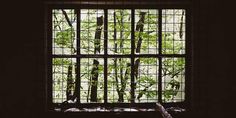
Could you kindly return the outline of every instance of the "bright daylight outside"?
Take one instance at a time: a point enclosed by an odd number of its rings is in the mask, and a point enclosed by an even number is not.
[[[185,52],[185,18],[186,14],[184,9],[126,9],[78,9],[78,12],[74,9],[52,9],[52,65],[52,99],[53,103],[61,103],[69,100],[73,102],[79,101],[81,103],[132,103],[149,103],[162,101],[163,103],[176,102],[183,102],[185,99],[185,61],[186,57]]]

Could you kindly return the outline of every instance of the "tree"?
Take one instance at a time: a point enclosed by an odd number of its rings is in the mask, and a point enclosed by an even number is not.
[[[97,91],[98,75],[98,71],[99,61],[95,59],[94,59],[93,63],[93,67],[91,73],[92,76],[90,77],[92,78],[91,81],[92,85],[91,83],[91,92],[90,101],[93,102],[97,102]],[[95,34],[94,45],[95,49],[94,47],[94,54],[99,54],[100,52],[100,44],[101,34],[103,22],[103,16],[99,17],[97,17],[97,26]]]
[[[81,13],[80,47],[76,47],[74,44],[76,38],[75,31],[75,23],[76,15],[69,16],[67,15],[72,13],[63,9],[54,10],[53,18],[54,20],[53,24],[54,32],[54,43],[55,47],[59,47],[60,49],[55,49],[56,54],[67,54],[72,55],[76,53],[76,49],[80,48],[82,54],[92,54],[97,55],[103,53],[103,34],[104,14],[99,12],[99,10],[88,10],[84,13]],[[86,66],[80,66],[81,72],[79,76],[81,80],[87,81],[88,84],[84,84],[80,86],[74,84],[78,82],[74,79],[73,71],[77,72],[76,62],[72,61],[65,62],[64,60],[55,60],[55,63],[65,64],[64,68],[67,70],[66,83],[66,101],[70,100],[74,101],[77,95],[76,93],[79,89],[79,87],[83,90],[82,96],[86,98],[88,102],[99,102],[100,98],[98,92],[100,88],[104,89],[104,85],[99,85],[100,80],[98,79],[104,77],[101,73],[104,68],[101,61],[97,58],[93,58],[90,60],[86,61]],[[110,13],[112,10],[108,11],[108,35],[109,39],[108,44],[109,50],[111,54],[121,54],[119,55],[131,54],[131,15],[130,10],[117,9]],[[137,20],[135,26],[135,54],[157,54],[158,42],[158,22],[157,20],[159,16],[154,12],[158,12],[155,10],[135,10],[136,18]],[[130,100],[130,84],[129,84],[131,76],[131,63],[130,58],[116,57],[110,59],[113,61],[108,61],[108,89],[114,89],[115,94],[108,94],[108,97],[114,97],[113,102],[125,102]],[[152,73],[157,74],[158,69],[151,69],[142,65],[150,66],[154,65],[158,66],[157,61],[161,61],[156,58],[148,58],[135,58],[134,63],[134,71],[135,87],[134,89],[139,91],[135,96],[136,100],[140,101],[144,98],[156,99],[157,91],[157,82],[155,76],[147,73],[148,69]],[[167,84],[163,91],[163,99],[167,101],[173,100],[181,88],[180,79],[181,79],[180,74],[184,73],[185,61],[181,58],[171,58],[173,57],[165,58],[163,56],[162,61],[162,78],[168,78]],[[178,38],[178,40],[184,40],[184,10],[182,10],[179,20],[179,24],[178,31],[170,32],[164,32],[162,35],[162,44],[163,54],[182,54],[183,46],[173,38]],[[167,19],[172,16],[162,16]],[[90,63],[93,66],[87,67]],[[65,50],[67,49],[71,49],[71,51]],[[64,52],[59,50],[61,49],[65,51]],[[150,49],[154,47],[154,50]],[[61,86],[59,89],[63,89]]]
[[[143,40],[141,34],[142,36],[143,31],[145,16],[146,12],[140,12],[140,18],[136,25],[136,32],[138,32],[138,41],[136,47],[136,53],[140,53],[142,41]],[[140,60],[139,58],[135,61],[134,68],[134,73],[136,81],[137,81],[138,77],[139,69]],[[138,95],[139,98],[141,95]],[[136,89],[136,85],[135,83],[135,87]]]

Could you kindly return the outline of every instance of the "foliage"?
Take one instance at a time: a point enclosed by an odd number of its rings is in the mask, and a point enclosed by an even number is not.
[[[160,59],[156,58],[136,58],[135,61],[139,60],[141,62],[137,66],[137,76],[135,79],[135,101],[142,102],[156,102],[158,90],[158,73],[159,61],[162,61],[162,81],[167,82],[162,84],[163,87],[162,92],[162,98],[165,102],[169,102],[173,101],[175,97],[179,97],[178,92],[183,91],[181,82],[184,81],[184,73],[185,63],[184,58],[169,57]],[[131,10],[108,10],[108,54],[118,54],[122,55],[127,54],[131,54]],[[107,84],[108,92],[108,102],[130,102],[131,80],[131,62],[130,58],[108,58],[107,68],[108,78]],[[84,10],[81,11],[80,28],[80,48],[81,54],[104,54],[104,25],[98,26],[97,17],[104,17],[104,14],[102,10]],[[80,70],[81,74],[79,75],[81,82],[81,102],[94,102],[89,100],[91,93],[91,86],[97,86],[97,98],[96,102],[103,102],[104,92],[104,60],[97,58],[81,58],[80,63]],[[159,45],[158,44],[158,12],[155,10],[135,10],[135,27],[138,27],[138,24],[141,17],[141,12],[145,12],[143,27],[143,30],[135,31],[134,35],[135,37],[134,44],[137,49],[140,42],[140,52],[136,52],[136,54],[158,54]],[[76,28],[71,27],[66,24],[66,28],[63,28],[65,20],[62,15],[56,13],[57,21],[54,23],[54,27],[58,31],[54,33],[55,38],[54,45],[55,45],[61,48],[70,48],[74,49],[73,55],[75,53],[77,48],[74,44],[76,37]],[[179,31],[169,32],[162,31],[162,54],[184,54],[184,40]],[[76,61],[72,61],[68,59],[58,59],[53,60],[54,68],[58,68],[59,72],[62,73],[68,74],[68,65],[72,65],[74,69],[72,73],[76,73],[75,67]],[[60,82],[66,85],[65,80],[71,80],[70,76],[62,76],[64,77],[54,76],[56,78],[64,78],[64,80],[56,81],[60,83],[54,86],[54,90],[62,90],[64,89]],[[55,100],[63,98],[61,102],[65,101],[65,93],[56,93]],[[95,40],[95,35],[99,29],[101,32],[101,36]],[[69,18],[72,24],[76,26],[76,22],[72,22],[76,15]],[[96,66],[92,63],[95,59],[98,63]],[[73,83],[73,86],[69,85],[74,91],[76,88]],[[71,77],[75,82],[75,74]],[[169,19],[169,16],[163,16],[163,18]],[[98,53],[94,50],[99,47]],[[64,71],[59,69],[63,67]],[[93,79],[98,79],[97,81]]]
[[[72,28],[68,28],[70,29],[67,29],[63,31],[58,32],[56,35],[55,42],[58,46],[63,47],[69,47],[67,48],[73,47],[72,40],[74,40],[75,34],[74,29]]]

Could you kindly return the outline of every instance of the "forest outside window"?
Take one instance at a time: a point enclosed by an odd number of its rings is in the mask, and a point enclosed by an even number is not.
[[[50,56],[48,78],[49,85],[48,98],[51,103],[57,105],[66,102],[77,105],[90,104],[99,104],[105,106],[110,103],[117,105],[125,103],[129,104],[152,103],[160,102],[161,103],[180,103],[185,101],[185,91],[186,51],[186,9],[94,9],[77,9],[52,9],[50,15],[51,19],[50,23],[51,27],[49,34],[51,36],[49,48]]]

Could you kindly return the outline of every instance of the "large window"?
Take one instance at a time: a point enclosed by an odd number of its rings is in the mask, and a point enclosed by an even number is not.
[[[77,105],[92,104],[108,105],[110,102],[114,105],[127,104],[156,103],[154,102],[169,103],[181,103],[185,101],[185,95],[186,91],[185,82],[186,78],[185,76],[187,56],[186,51],[186,20],[187,9],[162,8],[142,9],[127,8],[123,9],[117,8],[76,8],[53,8],[49,11],[48,40],[49,63],[48,70],[48,98],[51,103],[56,105],[66,102]]]

